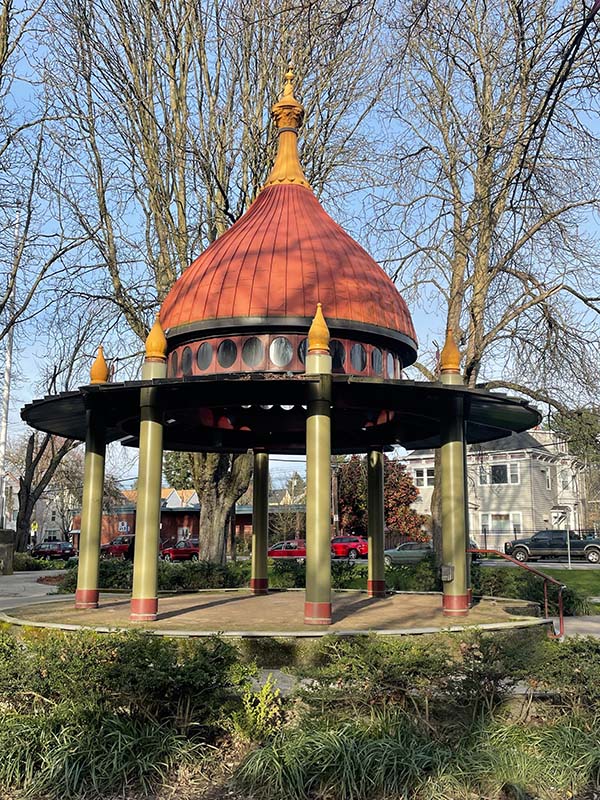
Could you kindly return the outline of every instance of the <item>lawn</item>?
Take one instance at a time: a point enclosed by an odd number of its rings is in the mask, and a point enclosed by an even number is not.
[[[541,569],[542,572],[546,572],[569,587],[588,597],[600,597],[600,569],[581,570],[577,569],[570,570],[564,567],[557,567],[544,565]]]

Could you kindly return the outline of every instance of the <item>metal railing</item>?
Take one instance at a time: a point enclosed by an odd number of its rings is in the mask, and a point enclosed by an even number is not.
[[[545,618],[549,620],[548,582],[558,586],[558,606],[559,628],[557,633],[552,625],[552,632],[548,631],[548,636],[553,639],[561,639],[564,635],[564,626],[563,599],[562,594],[566,586],[556,579],[525,563],[519,561],[498,550],[490,549],[471,548],[466,552],[474,554],[492,554],[512,563],[519,567],[540,577],[544,580],[544,608]]]

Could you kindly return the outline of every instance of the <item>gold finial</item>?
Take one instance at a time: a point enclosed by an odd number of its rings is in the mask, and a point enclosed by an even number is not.
[[[321,303],[317,303],[317,309],[308,333],[308,352],[329,352],[330,333],[323,315]]]
[[[297,143],[297,132],[303,120],[304,114],[304,108],[295,97],[292,80],[294,76],[293,70],[289,68],[285,75],[285,83],[282,96],[272,107],[272,115],[279,132],[278,150],[274,165],[263,188],[271,185],[286,184],[299,185],[309,189],[311,188],[304,174],[298,158]]]
[[[155,360],[166,361],[167,351],[167,341],[160,323],[159,314],[157,314],[155,322],[148,335],[145,346],[146,348],[145,360]]]
[[[97,355],[90,369],[90,380],[91,384],[107,383],[109,379],[109,369],[104,354],[103,346],[101,344],[98,349]]]
[[[445,343],[440,355],[440,371],[443,373],[459,373],[460,369],[460,353],[456,344],[452,329],[448,328],[446,339]]]

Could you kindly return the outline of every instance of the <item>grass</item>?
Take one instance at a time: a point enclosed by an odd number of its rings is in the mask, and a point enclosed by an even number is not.
[[[600,569],[588,570],[584,570],[576,569],[570,570],[563,567],[557,567],[544,565],[540,570],[546,572],[569,587],[588,597],[600,597]]]

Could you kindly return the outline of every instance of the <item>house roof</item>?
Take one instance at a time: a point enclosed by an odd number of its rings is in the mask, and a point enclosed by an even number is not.
[[[484,453],[491,452],[508,452],[520,450],[530,450],[534,449],[542,452],[549,453],[548,448],[542,444],[532,435],[526,431],[519,433],[513,433],[510,435],[496,440],[468,445],[468,452]],[[423,458],[434,455],[434,449],[413,450],[406,458],[411,459]]]

